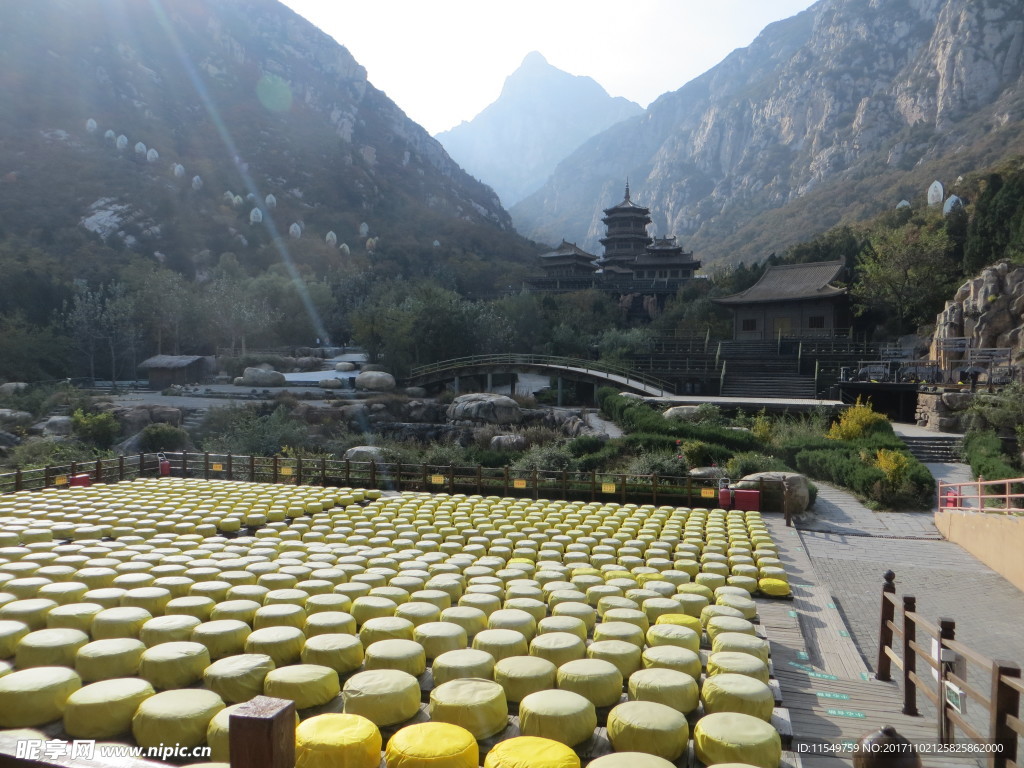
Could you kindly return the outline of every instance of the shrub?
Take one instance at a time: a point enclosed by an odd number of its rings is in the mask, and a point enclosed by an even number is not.
[[[216,408],[209,411],[201,427],[202,433],[212,435],[202,440],[203,449],[212,452],[259,456],[272,456],[280,453],[285,446],[299,448],[308,445],[309,434],[305,423],[290,417],[284,408],[278,408],[266,415],[260,408]]]
[[[107,449],[111,447],[120,433],[120,426],[115,417],[109,413],[88,413],[79,408],[72,415],[73,432],[80,439],[101,449]]]
[[[863,402],[858,398],[855,405],[843,411],[838,421],[833,424],[826,435],[831,439],[838,440],[856,440],[879,432],[892,431],[886,415],[874,411],[869,401]]]
[[[531,448],[524,454],[510,465],[511,469],[517,472],[547,471],[576,470],[576,464],[575,459],[566,447],[554,445],[539,445]]]
[[[731,478],[741,478],[748,475],[761,472],[778,471],[787,471],[788,467],[780,460],[772,456],[753,452],[737,453],[727,460],[725,464],[726,475]]]
[[[972,470],[975,477],[982,477],[986,480],[1017,478],[1021,472],[1012,465],[1003,451],[1002,441],[994,430],[985,430],[966,434],[964,441],[964,455]]]
[[[601,450],[591,453],[585,454],[577,458],[576,464],[579,471],[587,472],[599,470],[607,466],[619,456],[626,444],[621,440],[614,440],[608,442]]]
[[[144,452],[169,451],[179,451],[187,449],[189,442],[189,435],[185,430],[167,423],[155,423],[147,425],[142,431],[140,438],[140,449]]]
[[[678,450],[685,459],[688,465],[694,467],[702,467],[723,464],[733,455],[730,450],[721,446],[697,440],[689,440],[681,443]]]
[[[657,475],[663,477],[681,477],[685,476],[689,467],[680,455],[669,453],[643,453],[629,461],[625,469],[626,474],[633,476],[641,476]]]
[[[606,440],[596,435],[582,435],[568,442],[566,447],[573,456],[578,457],[588,454],[596,453],[604,448]]]
[[[25,441],[11,449],[8,459],[11,465],[19,469],[28,469],[90,461],[115,457],[111,451],[101,451],[75,440],[34,439]]]

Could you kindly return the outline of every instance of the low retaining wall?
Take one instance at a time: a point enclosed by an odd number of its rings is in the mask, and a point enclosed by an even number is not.
[[[1024,558],[1021,554],[1024,550],[1024,517],[1002,515],[997,513],[973,512],[941,509],[935,512],[935,524],[944,538],[959,545],[1011,582],[1019,589],[1024,590]]]

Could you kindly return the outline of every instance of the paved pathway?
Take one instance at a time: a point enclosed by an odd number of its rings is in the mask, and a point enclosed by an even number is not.
[[[919,614],[932,622],[948,617],[956,622],[956,638],[988,658],[1005,659],[1024,665],[1024,593],[958,546],[940,538],[929,512],[874,513],[846,492],[821,482],[815,508],[797,520],[795,533],[770,517],[772,531],[793,574],[794,590],[794,602],[813,667],[851,681],[872,675],[876,664],[881,592],[884,571],[891,569],[896,573],[897,595],[915,595]],[[933,474],[944,479],[970,479],[964,465],[930,464]],[[980,707],[968,707],[968,720],[981,726],[985,721]],[[968,679],[981,683],[980,670],[971,666]]]

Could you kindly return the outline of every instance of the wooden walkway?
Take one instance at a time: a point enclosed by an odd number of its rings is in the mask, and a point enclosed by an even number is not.
[[[789,575],[794,597],[792,601],[758,599],[758,614],[771,648],[773,673],[782,690],[782,706],[788,710],[794,738],[791,748],[804,768],[841,768],[852,765],[851,747],[861,736],[889,725],[912,741],[930,744],[937,741],[937,724],[933,718],[902,715],[903,695],[896,683],[876,681],[859,652],[827,588],[815,583],[813,569],[797,531],[773,516],[765,517]],[[930,768],[969,768],[981,762],[965,755],[944,756],[922,755],[924,765]]]

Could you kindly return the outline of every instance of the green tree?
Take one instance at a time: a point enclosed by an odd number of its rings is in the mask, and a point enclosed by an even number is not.
[[[950,242],[944,229],[911,222],[899,229],[880,229],[871,235],[869,244],[860,255],[851,293],[855,301],[855,310],[859,315],[875,309],[892,320],[896,334],[905,333],[912,325],[931,322],[950,293],[957,278],[949,263]]]

